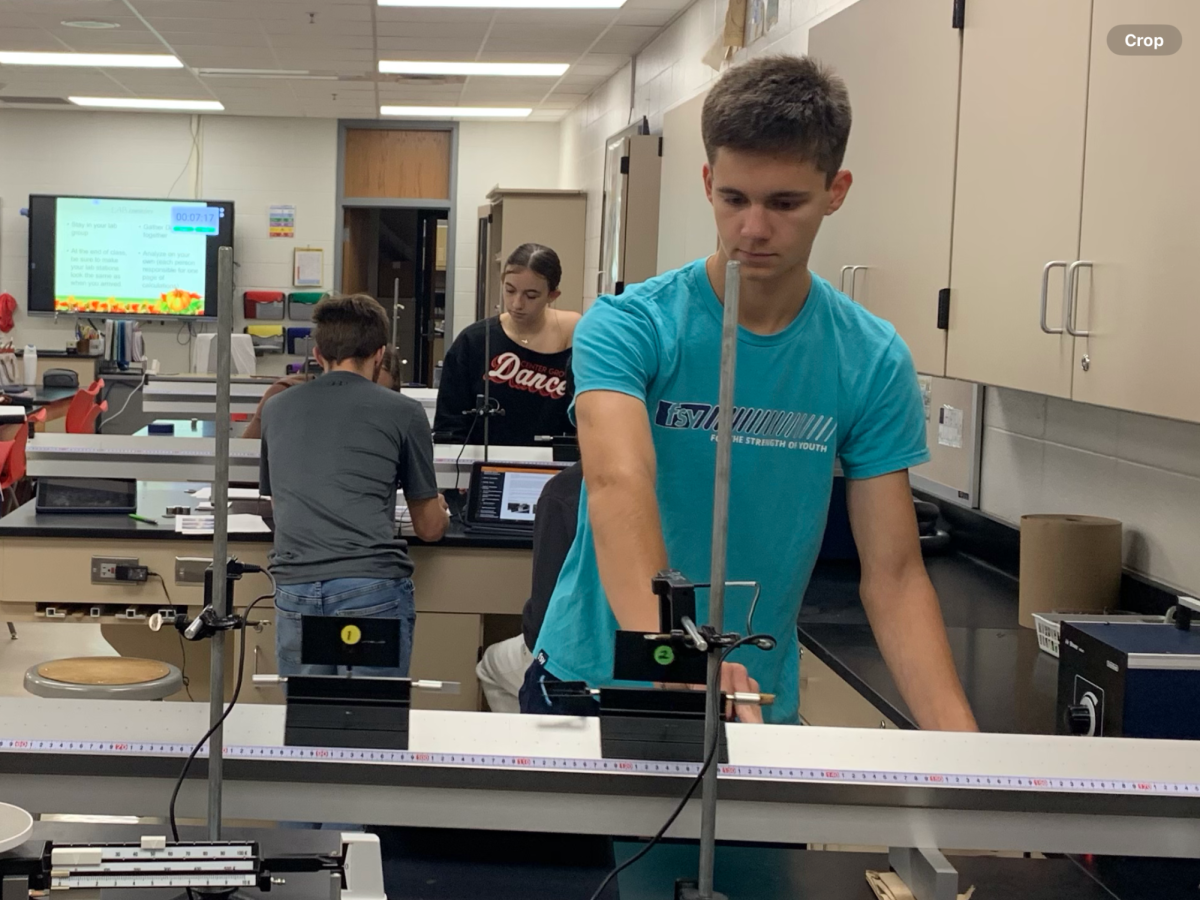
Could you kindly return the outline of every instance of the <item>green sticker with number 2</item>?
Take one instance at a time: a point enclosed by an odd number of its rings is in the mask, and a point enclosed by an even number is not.
[[[654,659],[659,665],[666,666],[674,662],[675,656],[672,648],[667,645],[661,645],[654,650]]]

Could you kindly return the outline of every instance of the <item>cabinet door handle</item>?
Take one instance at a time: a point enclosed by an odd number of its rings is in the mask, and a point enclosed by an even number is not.
[[[1064,303],[1065,315],[1064,324],[1069,334],[1076,337],[1090,337],[1090,331],[1075,330],[1074,324],[1076,311],[1075,307],[1076,295],[1076,273],[1079,268],[1084,267],[1091,268],[1093,264],[1089,261],[1076,260],[1068,266],[1064,280]]]
[[[851,289],[849,295],[852,300],[855,299],[856,283],[857,272],[860,270],[867,270],[869,267],[865,265],[855,265],[851,267],[850,285]]]
[[[1059,267],[1065,268],[1069,265],[1068,261],[1049,261],[1044,267],[1041,280],[1040,303],[1040,324],[1042,332],[1052,335],[1060,335],[1064,333],[1064,328],[1050,328],[1047,321],[1048,284],[1050,271],[1054,268]],[[1065,323],[1067,315],[1067,309],[1064,298],[1064,305],[1063,314]]]
[[[839,289],[842,293],[846,294],[845,279],[847,271],[853,270],[853,266],[849,265],[845,265],[840,269],[839,285]],[[851,287],[851,292],[853,289],[853,284]]]

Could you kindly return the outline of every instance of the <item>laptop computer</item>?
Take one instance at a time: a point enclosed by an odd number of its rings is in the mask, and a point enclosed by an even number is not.
[[[471,533],[522,536],[532,537],[538,500],[546,483],[570,464],[550,462],[493,462],[475,461],[472,466],[464,528]]]

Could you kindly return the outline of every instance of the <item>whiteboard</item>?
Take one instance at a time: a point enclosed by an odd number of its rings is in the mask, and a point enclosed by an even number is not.
[[[701,134],[701,114],[707,91],[665,112],[663,120],[663,145],[660,193],[657,268],[659,274],[682,266],[698,258],[712,254],[717,246],[717,234],[712,209],[705,195],[701,170],[707,161]]]

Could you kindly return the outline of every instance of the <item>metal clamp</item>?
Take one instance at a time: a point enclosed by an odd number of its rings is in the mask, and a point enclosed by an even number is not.
[[[1050,272],[1053,268],[1060,267],[1066,268],[1070,262],[1063,260],[1050,261],[1044,266],[1041,280],[1040,303],[1040,324],[1042,332],[1052,335],[1062,335],[1066,328],[1050,328],[1047,320],[1048,310],[1048,285]],[[1068,308],[1064,305],[1063,313],[1065,322]]]
[[[1076,311],[1075,307],[1076,293],[1076,271],[1082,267],[1092,268],[1092,261],[1076,260],[1068,266],[1064,280],[1064,323],[1068,333],[1076,337],[1090,337],[1090,331],[1075,330],[1074,323]]]

